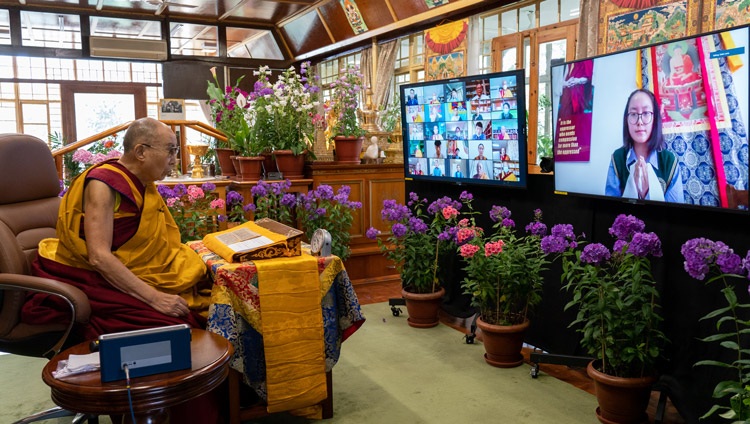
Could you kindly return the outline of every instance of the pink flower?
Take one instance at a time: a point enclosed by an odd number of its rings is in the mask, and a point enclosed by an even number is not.
[[[166,199],[166,203],[168,207],[174,207],[177,203],[179,199],[180,198],[175,197],[171,197],[171,198]]]
[[[458,211],[454,208],[452,206],[448,206],[444,208],[443,207],[442,213],[443,217],[447,220],[457,216],[458,215]]]
[[[459,244],[465,243],[467,241],[475,237],[475,232],[473,228],[460,228],[456,234],[456,239]]]
[[[480,248],[478,246],[470,244],[466,244],[460,247],[460,253],[462,257],[467,258],[472,258]]]
[[[502,253],[504,242],[501,240],[499,240],[495,242],[490,242],[485,244],[485,256],[488,257],[497,254]]]
[[[224,199],[219,199],[221,198],[211,201],[210,206],[211,208],[216,209],[222,209],[225,207],[225,203]]]
[[[200,187],[191,185],[192,186],[189,186],[187,190],[190,201],[192,202],[198,199],[205,197],[205,195],[203,191]]]

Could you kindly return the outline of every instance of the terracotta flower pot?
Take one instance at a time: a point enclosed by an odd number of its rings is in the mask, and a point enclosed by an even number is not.
[[[521,324],[513,325],[496,325],[487,323],[479,317],[477,320],[477,326],[482,332],[482,339],[485,349],[485,361],[492,366],[503,368],[510,368],[520,366],[523,362],[522,349],[525,333],[529,326],[529,321],[527,320]]]
[[[637,424],[648,422],[646,411],[649,401],[652,386],[656,380],[656,376],[651,376],[636,378],[627,378],[615,377],[598,371],[595,366],[596,361],[592,361],[587,368],[588,375],[594,380],[596,395],[599,406],[596,411],[599,421],[606,424]]]
[[[360,156],[364,139],[364,137],[353,137],[338,136],[334,137],[335,147],[335,162],[341,164],[360,164],[361,162]]]
[[[402,296],[405,298],[407,311],[409,317],[407,321],[409,325],[415,328],[430,328],[438,325],[439,321],[438,315],[439,309],[445,290],[442,287],[438,292],[424,294],[418,293],[413,293],[402,290]]]
[[[236,175],[235,169],[231,159],[231,157],[237,153],[233,149],[225,148],[216,148],[216,151],[220,169],[221,169],[221,175],[226,176],[232,176]]]
[[[306,152],[295,156],[291,150],[277,150],[273,152],[278,171],[282,173],[283,178],[292,180],[304,178],[304,169]]]
[[[239,181],[256,181],[261,179],[262,175],[262,164],[264,160],[264,156],[243,157],[245,156],[236,156],[239,170]]]

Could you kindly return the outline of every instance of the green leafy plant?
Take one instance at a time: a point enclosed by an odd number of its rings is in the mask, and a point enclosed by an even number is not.
[[[700,320],[714,320],[717,333],[703,338],[704,342],[717,343],[735,358],[730,362],[711,359],[698,361],[694,366],[713,366],[730,370],[736,373],[736,379],[721,381],[714,387],[713,398],[720,399],[730,396],[729,406],[716,404],[700,419],[704,419],[720,411],[720,416],[733,422],[748,422],[750,417],[750,350],[743,346],[742,341],[750,331],[750,321],[743,319],[750,308],[750,304],[741,302],[736,293],[735,283],[739,283],[743,295],[747,293],[747,279],[750,274],[750,250],[743,259],[724,243],[703,238],[695,238],[684,243],[680,251],[685,258],[684,267],[690,276],[702,281],[710,274],[710,278],[706,281],[706,285],[718,285],[726,301],[726,306],[717,309],[705,315]]]
[[[401,119],[400,100],[396,97],[394,97],[393,101],[386,106],[380,115],[380,126],[382,131],[390,133],[396,130],[401,123]]]
[[[294,227],[294,213],[297,203],[297,198],[294,194],[286,192],[291,186],[291,181],[287,180],[271,183],[261,180],[250,190],[253,197],[253,204],[246,207],[246,210],[254,212],[254,219],[268,218]]]
[[[327,138],[333,138],[337,136],[356,137],[360,137],[365,135],[365,131],[360,127],[357,118],[357,113],[359,97],[362,90],[362,81],[363,77],[358,65],[349,64],[346,68],[342,69],[337,80],[331,83],[331,100],[328,105],[326,113],[330,115],[328,122],[333,122],[332,126],[328,128],[326,134]]]
[[[178,184],[173,187],[161,184],[157,186],[157,190],[163,198],[180,231],[182,243],[189,241],[202,239],[205,235],[218,230],[219,211],[225,207],[225,200],[218,197],[215,184],[206,182],[200,186]]]
[[[458,229],[458,222],[462,219],[461,208],[466,207],[465,215],[470,217],[473,212],[471,205],[474,196],[464,190],[457,201],[446,196],[434,201],[428,205],[427,199],[421,198],[414,192],[410,193],[406,206],[391,199],[384,200],[381,212],[382,219],[390,223],[390,233],[385,237],[381,237],[381,231],[373,227],[366,230],[366,237],[377,241],[380,249],[388,259],[394,262],[401,277],[403,290],[413,293],[432,293],[439,291],[441,284],[440,280],[441,276],[439,266],[441,259],[455,252],[455,236]]]
[[[611,252],[604,244],[578,242],[570,224],[558,224],[553,227],[550,235],[542,239],[542,249],[548,254],[562,254],[563,276],[564,289],[572,293],[573,298],[564,309],[577,308],[577,315],[571,326],[581,326],[577,329],[581,336],[581,344],[588,354],[601,361],[599,372],[618,377],[641,377],[655,374],[655,362],[661,357],[664,345],[669,341],[659,327],[661,321],[658,291],[651,270],[650,256],[658,257],[662,256],[660,240],[656,234],[643,232],[646,224],[634,216],[622,214],[617,217],[608,232],[617,239]]]
[[[489,216],[494,223],[492,233],[485,236],[483,229],[467,223],[459,228],[456,235],[460,254],[466,264],[465,269],[467,277],[461,282],[466,294],[472,295],[472,304],[479,308],[482,320],[490,324],[499,325],[517,325],[526,321],[530,312],[542,299],[541,295],[543,284],[542,272],[546,269],[549,262],[546,255],[541,248],[541,238],[547,233],[547,227],[542,221],[542,212],[538,208],[534,214],[534,221],[526,226],[526,235],[520,236],[516,234],[514,221],[510,218],[511,211],[501,206],[493,206]]]
[[[347,185],[341,185],[335,194],[331,186],[322,184],[299,198],[297,213],[302,229],[309,241],[317,229],[321,228],[325,229],[330,233],[332,241],[332,253],[345,261],[352,252],[349,246],[350,236],[350,230],[353,220],[353,212],[362,207],[361,202],[351,201],[349,199],[351,188]]]
[[[220,87],[216,73],[216,67],[212,67],[211,71],[214,81],[208,81],[207,93],[209,97],[208,103],[211,113],[211,118],[215,127],[223,132],[227,137],[227,145],[216,140],[216,147],[223,148],[231,148],[239,151],[244,151],[249,129],[245,116],[246,109],[249,105],[247,99],[248,93],[238,87],[244,77],[243,75],[237,79],[234,85],[228,85],[223,88]]]

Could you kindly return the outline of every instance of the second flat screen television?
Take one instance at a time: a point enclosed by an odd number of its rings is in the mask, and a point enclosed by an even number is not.
[[[526,146],[525,86],[523,70],[513,71],[402,85],[400,91],[405,160],[405,174],[407,179],[464,184],[481,184],[525,188],[527,177]]]
[[[555,190],[561,194],[576,194],[617,199],[632,203],[647,203],[748,213],[748,135],[750,108],[750,29],[746,26],[681,39],[551,67],[555,124]]]

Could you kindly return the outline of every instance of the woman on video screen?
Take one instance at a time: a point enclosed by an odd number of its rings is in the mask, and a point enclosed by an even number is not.
[[[684,203],[684,197],[682,181],[676,156],[665,148],[661,127],[662,122],[658,107],[653,93],[644,89],[637,89],[630,94],[623,116],[623,146],[615,150],[611,158],[605,189],[605,195],[618,197]]]

